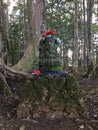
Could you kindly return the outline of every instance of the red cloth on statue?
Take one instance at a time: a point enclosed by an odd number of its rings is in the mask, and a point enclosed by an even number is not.
[[[46,37],[51,34],[51,35],[55,35],[56,33],[56,32],[52,30],[49,30],[45,32],[43,36]]]
[[[34,70],[34,74],[39,75],[41,73],[40,70]]]

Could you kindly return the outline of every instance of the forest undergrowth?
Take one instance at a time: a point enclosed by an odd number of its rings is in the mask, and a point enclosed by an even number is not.
[[[84,96],[83,101],[85,105],[85,108],[86,114],[84,114],[77,118],[73,118],[73,115],[67,116],[68,115],[62,116],[63,115],[59,112],[52,112],[47,114],[39,113],[34,113],[34,114],[27,117],[28,118],[21,119],[17,119],[16,109],[19,103],[19,96],[9,97],[11,96],[5,97],[4,98],[1,94],[0,97],[0,130],[98,130],[98,78],[90,79],[80,77],[82,76],[77,76],[77,81],[79,82],[82,93],[83,91]]]

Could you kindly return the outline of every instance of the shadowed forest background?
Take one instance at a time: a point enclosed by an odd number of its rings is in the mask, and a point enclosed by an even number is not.
[[[98,0],[14,0],[0,0],[0,104],[2,104],[0,108],[0,130],[29,130],[36,130],[34,129],[43,130],[66,130],[97,130],[98,128],[97,123],[98,125]],[[32,72],[38,68],[39,54],[39,41],[40,37],[43,33],[50,29],[55,31],[57,37],[61,39],[61,44],[59,48],[59,52],[62,59],[63,71],[71,72],[69,76],[56,78],[51,76],[33,78]],[[60,85],[61,89],[58,89]]]

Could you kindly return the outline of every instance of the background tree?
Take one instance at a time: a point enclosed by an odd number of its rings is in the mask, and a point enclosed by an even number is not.
[[[0,57],[4,60],[5,60],[6,63],[6,57],[5,59],[6,55],[6,51],[8,50],[6,50],[8,42],[7,37],[6,23],[6,16],[5,12],[6,8],[6,4],[5,3],[4,5],[2,0],[0,0]]]
[[[75,70],[76,71],[77,71],[78,65],[78,59],[79,53],[78,40],[78,1],[76,0],[74,2],[75,11],[74,18],[74,44],[73,57],[73,66]]]
[[[93,5],[94,3],[93,2],[95,1],[91,0],[87,0],[87,59],[88,57],[87,62],[87,69],[88,67],[87,76],[93,69],[93,49],[92,36],[92,15]]]
[[[83,0],[83,20],[84,26],[83,31],[84,29],[83,34],[84,39],[83,46],[83,68],[87,68],[87,61],[86,52],[87,48],[86,43],[87,39],[86,35],[87,37],[86,28],[86,11],[85,2],[87,1]]]

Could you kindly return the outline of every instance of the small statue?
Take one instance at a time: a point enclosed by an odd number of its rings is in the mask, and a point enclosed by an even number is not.
[[[61,43],[60,39],[55,36],[56,33],[52,30],[49,30],[43,34],[40,39],[39,46],[39,69],[41,72],[48,71],[62,71],[62,60],[61,56],[58,51],[59,50],[58,48]]]

